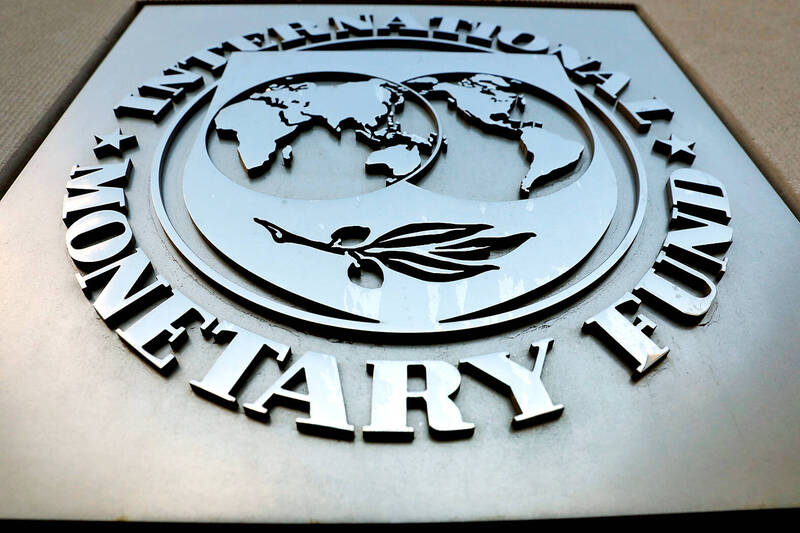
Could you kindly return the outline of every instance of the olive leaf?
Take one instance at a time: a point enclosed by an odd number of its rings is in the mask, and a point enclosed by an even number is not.
[[[351,279],[356,283],[362,269],[368,266],[373,273],[378,267],[378,276],[382,281],[383,275],[378,265],[424,281],[443,282],[454,281],[471,277],[500,268],[488,260],[510,253],[535,235],[532,231],[498,236],[484,235],[494,227],[487,224],[462,224],[439,222],[425,222],[408,224],[389,231],[367,242],[371,230],[361,226],[346,226],[338,229],[332,233],[330,242],[315,241],[291,233],[265,220],[254,218],[255,222],[265,227],[276,242],[297,244],[336,254],[349,256],[353,261],[348,271]]]

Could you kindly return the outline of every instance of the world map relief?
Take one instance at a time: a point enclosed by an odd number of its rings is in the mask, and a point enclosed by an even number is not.
[[[336,83],[320,83],[304,82],[272,85],[262,92],[254,92],[245,99],[224,107],[214,119],[214,126],[220,137],[237,140],[240,160],[251,177],[267,170],[279,153],[304,131],[316,126],[323,127],[339,137],[344,129],[353,129],[357,141],[373,150],[365,162],[365,172],[386,175],[388,185],[409,175],[422,166],[423,156],[432,153],[441,132],[431,132],[425,137],[404,130],[397,118],[403,111],[408,89],[379,78]],[[562,137],[544,128],[539,123],[512,118],[514,110],[525,111],[526,101],[519,83],[497,76],[485,74],[470,74],[459,77],[424,76],[404,83],[426,98],[447,100],[463,119],[490,134],[519,140],[529,164],[529,170],[520,183],[520,196],[527,197],[536,185],[569,172],[576,166],[585,149],[581,143]]]
[[[475,74],[455,79],[441,79],[437,76],[427,76],[407,81],[407,85],[420,92],[422,96],[432,99],[446,99],[466,121],[476,125],[488,133],[521,140],[530,168],[520,185],[520,195],[528,196],[535,185],[559,176],[575,167],[583,153],[584,148],[582,144],[562,137],[543,128],[541,123],[512,119],[514,108],[524,111],[526,102],[519,83],[497,76],[486,74]]]
[[[259,174],[270,166],[278,152],[304,131],[315,126],[325,127],[338,137],[344,129],[353,129],[357,141],[374,150],[365,164],[367,171],[386,174],[390,181],[405,176],[417,169],[422,161],[421,154],[430,154],[436,142],[435,132],[425,137],[405,131],[397,120],[396,115],[402,113],[405,104],[404,89],[383,80],[373,78],[368,80],[329,84],[320,84],[308,82],[270,86],[264,91],[251,94],[248,98],[223,108],[215,118],[214,125],[221,138],[235,138],[238,142],[238,150],[242,163],[249,175]]]

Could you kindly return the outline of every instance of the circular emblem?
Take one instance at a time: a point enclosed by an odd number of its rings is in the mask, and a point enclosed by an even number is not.
[[[198,91],[159,132],[160,143],[143,142],[139,160],[152,155],[149,190],[157,221],[194,276],[182,276],[188,284],[211,285],[225,296],[208,307],[230,298],[270,320],[256,322],[257,329],[270,330],[274,320],[329,335],[301,339],[304,352],[261,395],[241,405],[249,417],[264,418],[272,406],[283,402],[310,412],[296,422],[301,432],[353,439],[356,428],[348,421],[336,357],[326,352],[337,339],[356,341],[366,335],[382,344],[363,347],[379,354],[364,364],[372,379],[371,422],[361,428],[365,440],[409,440],[414,432],[405,417],[407,407],[425,404],[432,436],[447,439],[471,436],[476,426],[463,420],[454,400],[465,372],[511,396],[516,412],[511,427],[520,428],[559,417],[564,407],[552,401],[540,376],[553,338],[532,339],[533,370],[512,360],[509,352],[461,354],[451,340],[536,322],[590,290],[622,260],[642,227],[649,195],[645,167],[627,131],[647,132],[653,120],[671,120],[674,111],[659,99],[617,101],[631,80],[624,72],[600,70],[600,62],[528,33],[479,25],[460,42],[457,23],[451,32],[430,32],[397,16],[385,27],[373,28],[371,19],[348,20],[346,28],[331,18],[338,37],[296,22],[199,51],[144,85],[114,109],[117,114],[160,121],[186,92]],[[282,367],[293,356],[290,345],[220,318],[157,275],[143,249],[135,248],[123,190],[134,168],[131,159],[72,169],[63,210],[68,253],[83,272],[77,279],[97,311],[138,355],[165,374],[178,363],[174,353],[159,353],[167,342],[176,350],[191,324],[223,346],[203,378],[189,381],[195,393],[238,410],[237,390],[264,357],[271,356]],[[667,185],[671,223],[654,261],[634,287],[581,321],[581,329],[600,338],[626,358],[637,378],[664,359],[670,349],[651,338],[657,323],[637,310],[644,299],[685,323],[697,323],[710,309],[728,260],[722,255],[731,243],[730,208],[724,185],[710,174],[685,167],[671,171]],[[424,361],[386,360],[382,343],[404,343],[409,347],[422,338],[441,342]],[[691,167],[696,143],[672,134],[654,140],[653,151]],[[136,136],[118,132],[98,138],[97,158],[122,156],[137,145]],[[425,391],[409,390],[408,379],[423,375]],[[298,37],[281,41],[282,52],[268,40],[273,34]],[[488,54],[496,35],[497,48],[522,54]],[[574,81],[595,85],[594,96]],[[304,379],[307,394],[294,389]]]
[[[275,315],[350,331],[416,335],[480,329],[531,317],[585,291],[611,268],[630,246],[643,218],[646,195],[643,167],[622,128],[591,96],[573,87],[555,56],[524,58],[535,69],[517,69],[514,60],[498,65],[491,55],[429,53],[430,61],[381,64],[374,52],[315,52],[304,55],[302,71],[284,54],[243,54],[232,58],[220,80],[185,107],[164,136],[153,171],[153,199],[162,227],[179,251],[204,277],[233,297]],[[632,172],[620,177],[609,153],[627,159]],[[475,145],[476,135],[488,139],[495,154],[463,148]],[[165,197],[183,198],[169,209]]]

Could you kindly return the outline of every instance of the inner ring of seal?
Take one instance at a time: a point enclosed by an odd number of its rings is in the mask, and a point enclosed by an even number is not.
[[[168,218],[161,193],[161,177],[167,154],[177,132],[202,105],[209,102],[217,86],[213,84],[196,97],[171,124],[156,151],[151,174],[151,197],[155,211],[167,236],[182,256],[211,283],[227,295],[255,306],[267,315],[286,322],[313,326],[321,331],[340,332],[345,331],[352,335],[367,338],[377,335],[383,341],[436,337],[457,333],[461,339],[464,333],[477,334],[500,327],[511,327],[551,309],[582,294],[607,274],[620,261],[632,244],[643,222],[647,200],[647,185],[645,167],[629,136],[614,117],[595,99],[580,88],[574,88],[584,104],[597,114],[618,139],[633,168],[636,192],[635,210],[631,224],[618,246],[598,267],[584,277],[555,293],[526,305],[485,317],[440,323],[436,331],[423,331],[398,328],[360,317],[352,319],[332,317],[292,306],[274,298],[248,290],[218,273],[201,259],[182,239]],[[330,43],[317,43],[303,48],[304,50],[325,49],[351,49],[368,48],[375,45],[388,47],[436,48],[441,50],[441,43],[424,39],[396,37],[385,38],[373,37]],[[476,45],[446,43],[449,50],[490,52]]]

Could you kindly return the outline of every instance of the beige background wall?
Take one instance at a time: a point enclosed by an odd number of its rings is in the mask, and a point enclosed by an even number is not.
[[[800,75],[799,46],[800,0],[639,0],[635,4],[639,13],[684,69],[795,213],[800,217],[800,157],[796,146],[800,136],[800,107],[798,103]],[[116,38],[136,13],[136,0],[0,0],[0,107],[3,119],[0,131],[0,195],[6,189]]]

